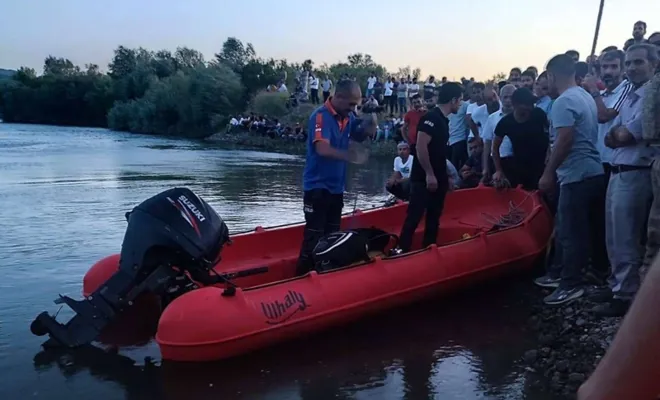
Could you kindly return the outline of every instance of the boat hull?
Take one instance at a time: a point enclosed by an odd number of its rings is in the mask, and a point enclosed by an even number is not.
[[[376,257],[369,263],[322,273],[312,272],[302,277],[292,278],[302,234],[302,225],[265,229],[257,228],[254,232],[236,236],[219,269],[223,272],[258,266],[269,266],[269,276],[244,278],[238,281],[240,287],[234,295],[226,296],[222,287],[206,287],[187,293],[171,303],[161,316],[156,337],[164,359],[183,361],[208,361],[233,357],[307,334],[350,322],[370,314],[382,312],[432,296],[448,293],[470,284],[520,269],[531,268],[546,248],[552,229],[551,216],[537,194],[517,189],[501,192],[486,188],[454,192],[448,196],[437,245],[399,256],[386,258]],[[405,217],[406,204],[346,216],[342,223],[344,228],[375,226],[396,234]],[[496,217],[510,211],[512,206],[525,214],[521,222],[513,227],[496,227]],[[419,247],[423,230],[420,225],[414,243]]]

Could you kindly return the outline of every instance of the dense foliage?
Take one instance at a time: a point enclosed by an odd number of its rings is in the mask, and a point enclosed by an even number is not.
[[[41,75],[31,68],[23,67],[0,80],[0,111],[5,122],[40,123],[44,124],[106,127],[134,132],[195,137],[205,137],[216,132],[227,123],[229,117],[249,108],[274,115],[286,115],[285,100],[279,97],[260,99],[256,94],[283,78],[292,89],[294,80],[302,69],[311,70],[322,76],[328,75],[334,81],[346,75],[353,76],[364,85],[371,71],[382,77],[386,76],[387,70],[366,54],[351,54],[345,62],[315,67],[312,59],[300,63],[290,63],[286,60],[265,59],[258,57],[252,45],[230,37],[211,61],[206,61],[200,52],[183,46],[172,52],[167,50],[151,51],[142,48],[132,49],[120,45],[115,51],[107,73],[102,73],[98,65],[88,64],[83,67],[75,65],[68,59],[50,56],[45,59]],[[413,75],[419,77],[421,70],[404,67],[394,74],[401,76]]]

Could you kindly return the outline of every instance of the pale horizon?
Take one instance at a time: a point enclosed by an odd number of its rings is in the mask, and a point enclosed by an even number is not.
[[[287,0],[284,4],[253,0],[215,2],[208,0],[192,0],[186,3],[169,0],[116,1],[108,3],[71,0],[58,3],[42,1],[8,4],[3,11],[4,20],[0,26],[0,68],[17,69],[23,65],[42,73],[44,60],[48,55],[67,58],[81,67],[88,63],[98,64],[105,72],[115,49],[121,45],[132,48],[143,47],[149,50],[174,49],[184,46],[199,50],[207,61],[212,59],[227,38],[233,36],[245,43],[252,43],[259,57],[281,59],[297,62],[312,58],[316,66],[344,61],[352,53],[370,54],[375,61],[394,73],[400,67],[421,68],[423,79],[430,74],[455,80],[464,77],[484,80],[499,72],[507,73],[513,67],[536,66],[540,71],[552,56],[570,49],[579,50],[582,61],[590,53],[600,0],[586,0],[576,3],[566,0],[555,0],[550,7],[506,0],[474,0],[462,3],[439,0],[418,0],[414,9],[419,18],[411,20],[409,8],[373,0],[354,1],[340,0],[328,7],[327,3],[314,0]],[[596,52],[609,45],[621,46],[632,34],[633,24],[639,20],[647,22],[647,35],[660,30],[660,0],[606,0]]]

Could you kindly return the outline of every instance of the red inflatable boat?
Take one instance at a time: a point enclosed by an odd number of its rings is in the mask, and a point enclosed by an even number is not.
[[[303,224],[257,229],[230,237],[233,242],[222,251],[222,262],[214,267],[219,274],[259,267],[267,267],[266,273],[234,280],[238,288],[234,290],[214,286],[204,287],[186,293],[172,301],[161,314],[156,337],[164,359],[183,361],[201,361],[216,360],[239,355],[286,340],[358,319],[369,313],[381,311],[432,295],[441,294],[464,285],[518,268],[530,268],[546,248],[552,229],[552,217],[537,194],[517,189],[498,191],[490,188],[481,187],[449,193],[447,198],[437,244],[420,250],[423,224],[418,228],[411,253],[390,257],[373,253],[371,261],[321,273],[314,272],[295,278],[295,266],[302,238]],[[376,227],[398,235],[406,213],[406,203],[393,206],[352,213],[343,217],[342,228]],[[117,271],[119,256],[112,256],[98,262],[84,277],[84,292],[87,297]]]

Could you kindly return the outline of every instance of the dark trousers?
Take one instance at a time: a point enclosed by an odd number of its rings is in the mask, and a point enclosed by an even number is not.
[[[467,160],[468,158],[467,140],[463,140],[449,146],[448,148],[450,154],[448,155],[449,159],[456,169],[460,170]]]
[[[512,169],[514,168],[512,185],[522,185],[525,190],[538,190],[538,183],[544,171],[545,167],[544,163],[539,163],[538,160],[522,160],[516,157],[512,157],[513,161]]]
[[[315,246],[320,238],[327,234],[335,232],[340,229],[341,217],[343,206],[343,194],[331,194],[327,189],[314,189],[309,191],[304,192],[303,200],[304,206],[305,224],[301,249],[296,272],[297,275],[302,275],[310,271],[314,267],[312,255]]]
[[[418,225],[425,213],[426,213],[425,227],[423,241],[423,247],[426,247],[437,242],[437,238],[439,227],[439,221],[443,210],[446,193],[446,188],[441,186],[434,192],[429,192],[426,187],[426,183],[416,182],[411,182],[410,197],[406,218],[402,227],[399,244],[400,249],[404,252],[409,252],[412,245],[413,236]]]
[[[410,183],[409,179],[405,179],[391,186],[386,187],[387,191],[399,199],[406,201],[410,198]]]
[[[500,158],[500,163],[502,171],[507,179],[513,188],[517,185],[519,181],[516,164],[514,157],[511,156],[509,157]]]
[[[396,112],[398,112],[398,107],[397,96],[393,94],[393,95],[389,97],[389,105],[390,113],[393,114]]]
[[[319,98],[318,94],[319,90],[317,89],[311,89],[311,100],[313,104],[319,104]]]
[[[556,219],[556,233],[560,255],[556,255],[562,263],[556,267],[560,268],[561,288],[572,288],[583,284],[583,270],[587,269],[590,256],[594,269],[608,269],[608,260],[605,246],[604,201],[605,183],[603,174],[577,182],[562,185],[559,196]]]
[[[325,102],[329,99],[330,95],[330,91],[323,91],[323,101]]]

